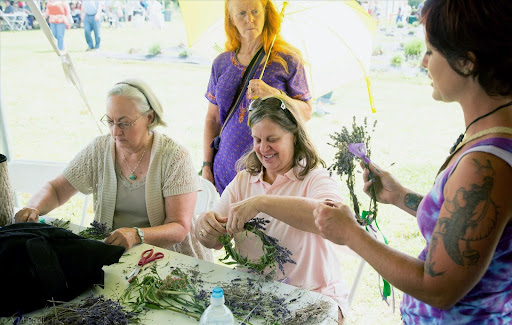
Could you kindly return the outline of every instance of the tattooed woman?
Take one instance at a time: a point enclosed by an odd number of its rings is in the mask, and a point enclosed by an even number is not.
[[[339,203],[334,207],[320,203],[314,211],[316,225],[325,237],[339,244],[346,244],[365,259],[387,280],[405,293],[401,306],[402,319],[405,324],[507,324],[512,322],[512,166],[512,48],[512,1],[451,0],[427,0],[422,11],[422,18],[426,33],[427,51],[422,62],[432,80],[433,99],[446,102],[458,102],[462,108],[466,129],[451,150],[450,155],[442,166],[431,191],[425,197],[407,189],[388,173],[373,164],[362,174],[365,181],[364,190],[368,192],[370,185],[375,183],[379,202],[392,204],[417,217],[419,227],[427,245],[418,258],[413,258],[380,243],[358,225],[348,207]],[[370,181],[370,172],[376,177]]]

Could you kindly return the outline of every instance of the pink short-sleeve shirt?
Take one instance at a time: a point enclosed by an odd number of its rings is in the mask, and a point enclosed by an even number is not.
[[[349,309],[348,302],[348,291],[346,283],[342,280],[341,266],[334,249],[334,244],[319,235],[297,229],[264,213],[260,213],[256,216],[269,220],[265,233],[279,240],[280,245],[289,249],[293,253],[292,258],[297,264],[285,263],[284,268],[284,274],[277,268],[278,277],[287,277],[291,285],[318,292],[333,298],[341,308],[343,315],[347,315]],[[296,196],[322,200],[329,199],[335,201],[342,201],[339,186],[330,176],[326,169],[314,169],[302,180],[296,179],[293,169],[283,175],[279,175],[272,185],[263,180],[263,173],[252,177],[246,170],[239,172],[231,183],[227,186],[218,203],[214,206],[213,210],[223,216],[228,216],[230,204],[258,195]],[[261,243],[260,239],[251,233],[235,234],[234,239],[236,248],[242,256],[247,256],[252,260],[257,260],[262,254]]]

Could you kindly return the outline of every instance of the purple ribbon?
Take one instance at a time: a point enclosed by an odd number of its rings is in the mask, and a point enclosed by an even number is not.
[[[349,144],[348,145],[348,151],[355,156],[361,159],[363,159],[364,163],[369,164],[370,160],[366,154],[367,152],[366,145],[363,143],[351,143]]]

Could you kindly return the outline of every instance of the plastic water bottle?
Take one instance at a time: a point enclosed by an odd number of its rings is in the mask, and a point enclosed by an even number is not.
[[[224,291],[219,287],[215,287],[212,291],[210,302],[210,306],[205,310],[200,319],[200,325],[230,325],[234,324],[234,318],[232,313],[226,305],[225,307]]]

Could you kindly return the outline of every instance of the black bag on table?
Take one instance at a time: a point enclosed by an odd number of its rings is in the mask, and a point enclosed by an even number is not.
[[[43,307],[49,304],[48,300],[63,301],[70,301],[95,285],[103,285],[104,273],[101,266],[117,263],[124,252],[124,247],[108,245],[100,241],[87,239],[74,234],[67,230],[49,225],[36,223],[23,223],[6,226],[0,229],[0,316],[9,317],[19,313],[23,314]]]

